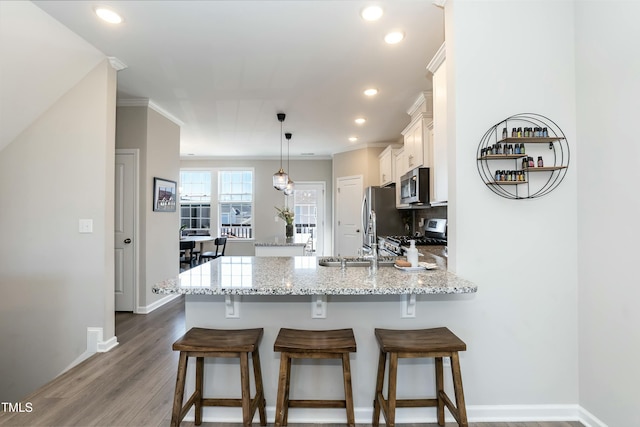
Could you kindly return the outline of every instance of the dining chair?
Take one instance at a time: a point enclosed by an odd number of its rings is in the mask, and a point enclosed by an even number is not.
[[[187,264],[191,267],[195,266],[196,261],[195,246],[195,241],[180,241],[180,265]]]
[[[216,246],[215,251],[206,251],[201,254],[200,258],[200,262],[207,261],[218,258],[219,257],[224,256],[226,247],[227,237],[219,237],[214,239],[214,243]]]

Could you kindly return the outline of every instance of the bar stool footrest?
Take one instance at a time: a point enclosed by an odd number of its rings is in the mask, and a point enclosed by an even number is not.
[[[297,400],[288,400],[289,407],[306,408],[346,408],[346,400],[303,400],[299,399]]]
[[[242,407],[242,398],[207,398],[202,400],[202,406],[209,406],[230,407]],[[255,398],[251,400],[251,407],[257,405],[258,400]]]
[[[416,407],[435,407],[438,403],[438,399],[397,399],[396,402],[396,407],[403,407],[407,408]]]

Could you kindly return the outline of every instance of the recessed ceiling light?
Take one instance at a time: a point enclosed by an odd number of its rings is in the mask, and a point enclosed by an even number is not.
[[[355,121],[355,123],[360,125],[361,124],[365,123],[366,121],[366,119],[364,118],[356,118]]]
[[[375,21],[377,20],[383,15],[383,11],[381,7],[377,6],[369,6],[362,10],[361,15],[361,16],[364,20],[371,21]]]
[[[121,16],[115,12],[109,9],[103,7],[95,8],[96,15],[106,22],[114,24],[119,24],[123,22],[123,20]]]
[[[378,94],[378,90],[375,88],[369,88],[364,91],[364,94],[367,96],[373,96],[377,94]]]
[[[386,35],[384,39],[386,43],[390,44],[394,44],[398,43],[404,39],[404,33],[400,32],[391,32]]]
[[[358,138],[356,137],[350,137],[347,139],[351,142],[354,142],[358,140]]]

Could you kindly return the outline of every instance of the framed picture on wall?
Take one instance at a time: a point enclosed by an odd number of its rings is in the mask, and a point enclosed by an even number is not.
[[[176,212],[176,183],[177,182],[160,178],[154,177],[153,210],[159,212]]]

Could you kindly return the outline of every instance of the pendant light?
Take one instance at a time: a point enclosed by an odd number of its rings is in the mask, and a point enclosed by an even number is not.
[[[294,187],[294,183],[291,179],[289,175],[288,177],[287,184],[284,190],[283,189],[285,196],[289,196],[293,194]],[[289,133],[285,133],[285,137],[287,140],[287,168],[290,172],[290,140],[293,134]]]
[[[282,165],[282,132],[283,122],[286,117],[284,113],[277,113],[277,119],[281,122],[280,141],[280,170],[273,175],[273,184],[274,188],[282,192],[286,187],[289,179],[287,173],[283,170]]]

